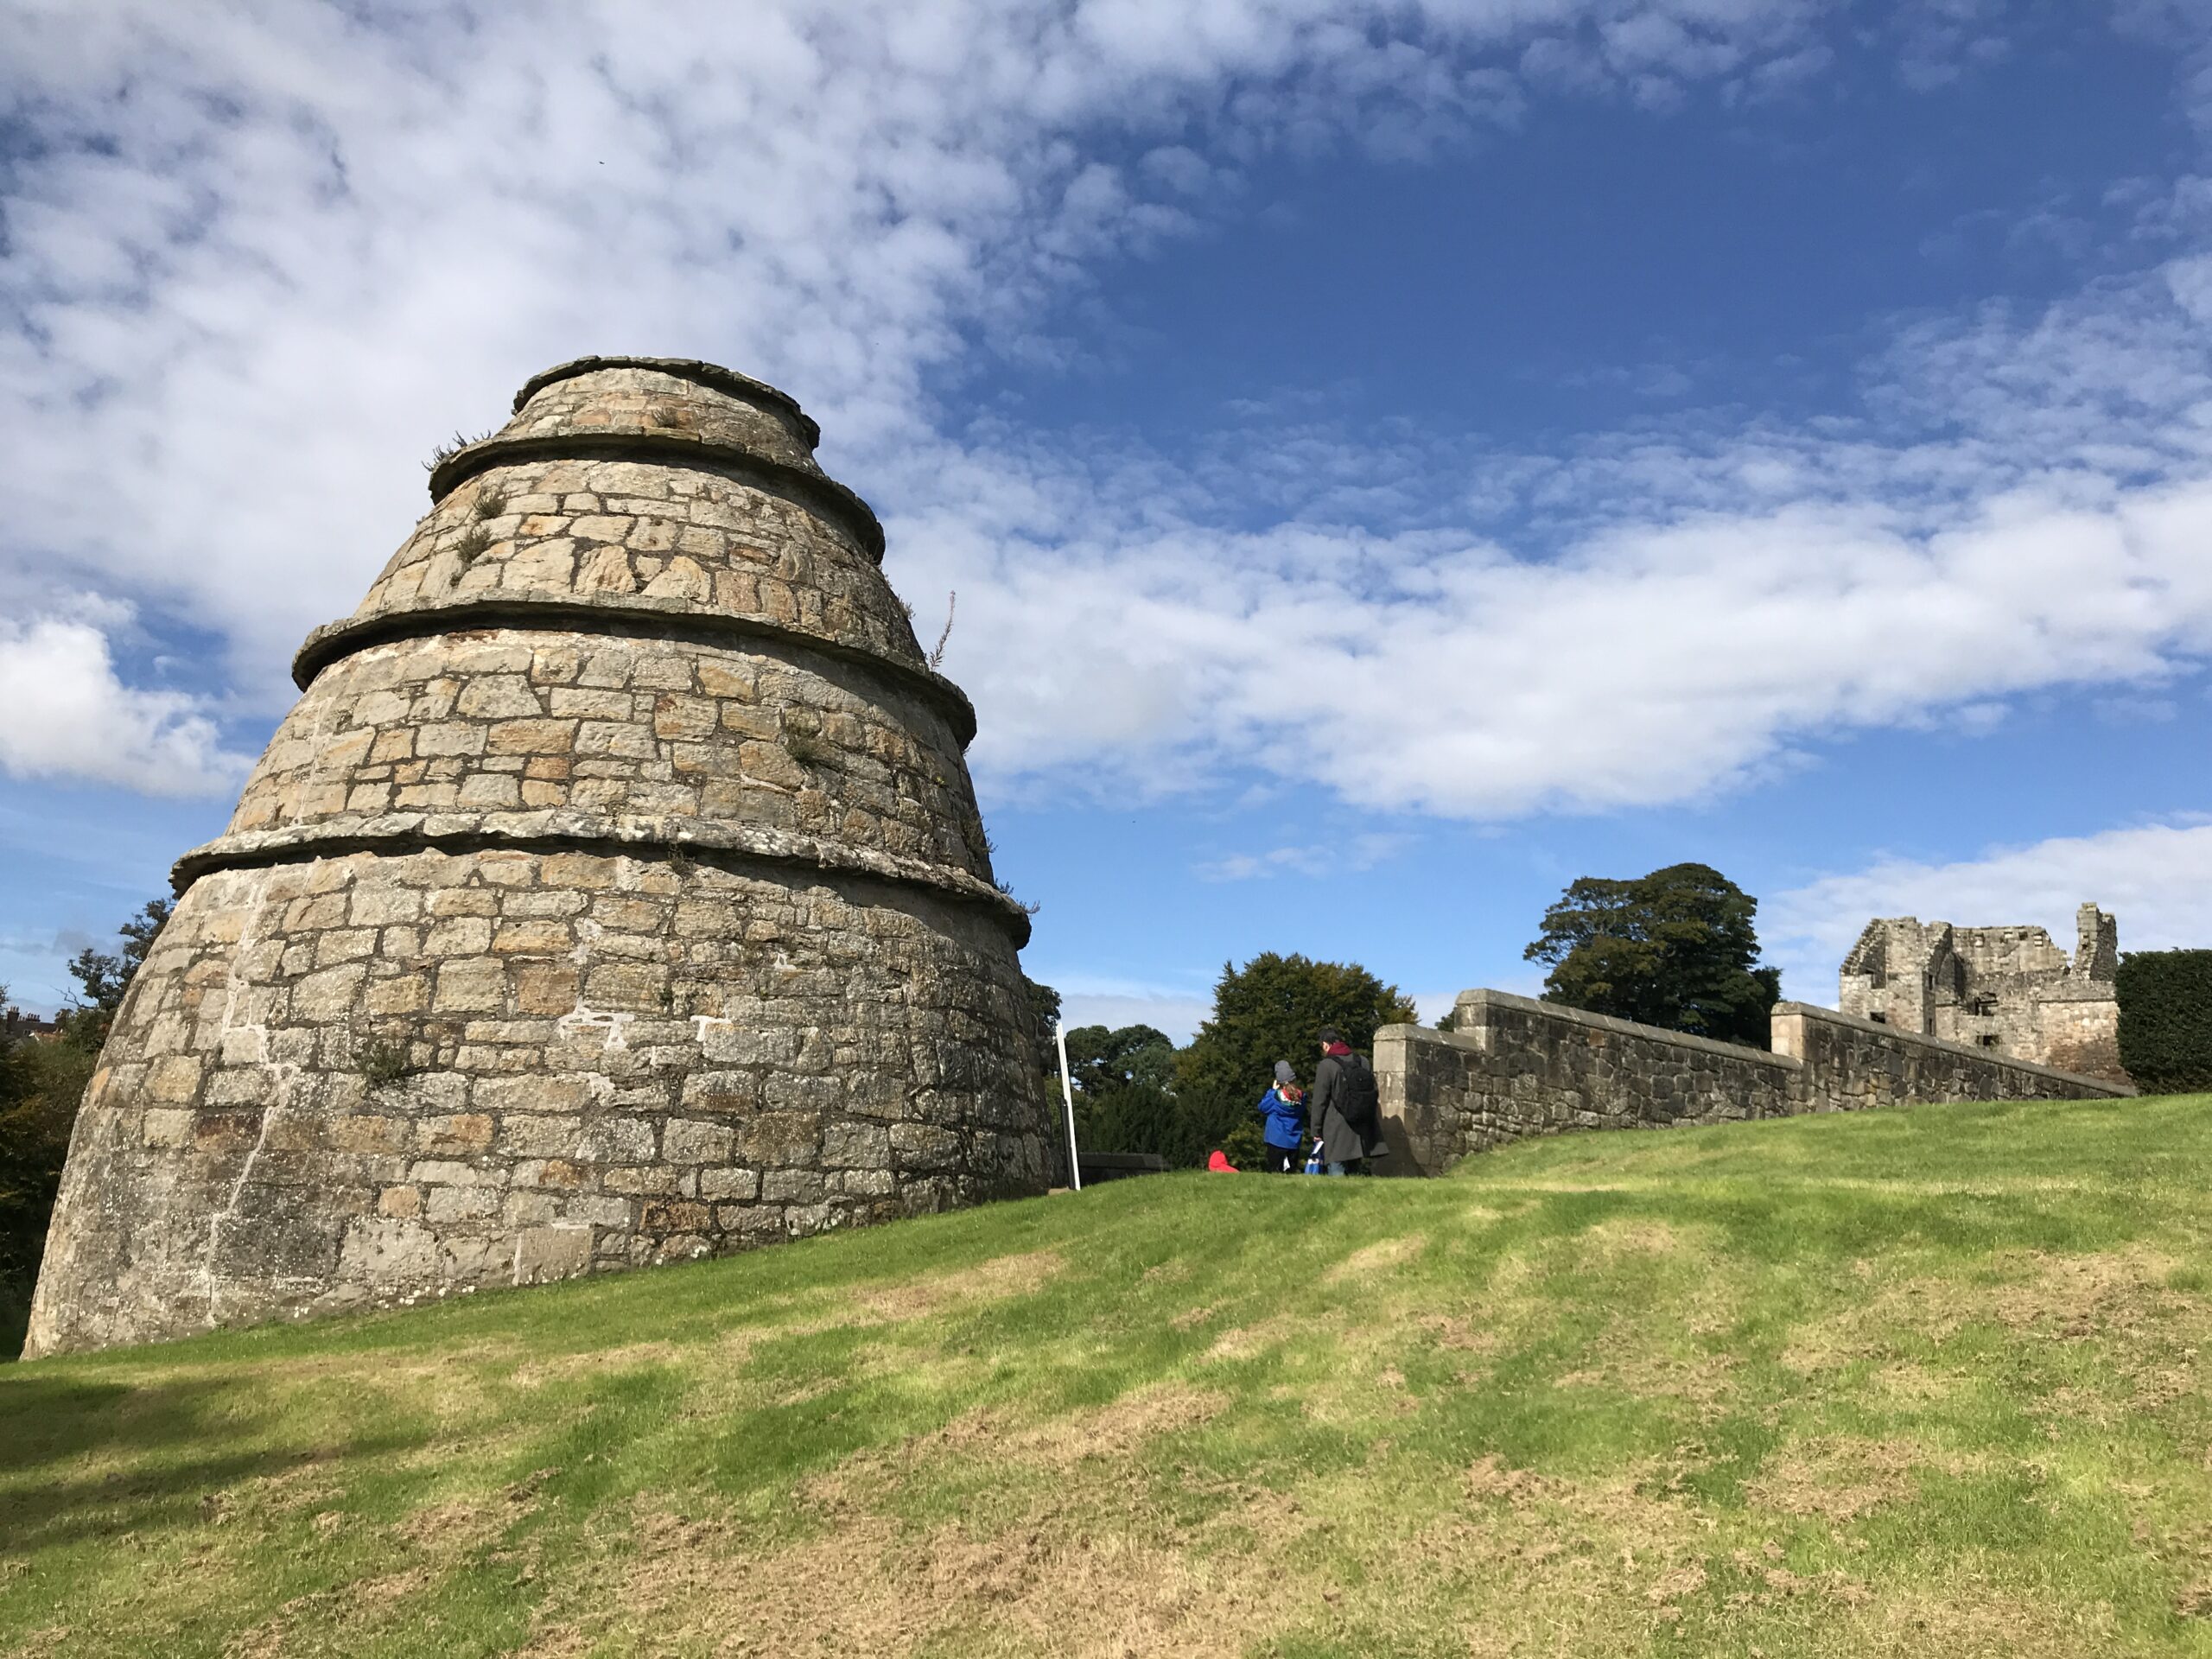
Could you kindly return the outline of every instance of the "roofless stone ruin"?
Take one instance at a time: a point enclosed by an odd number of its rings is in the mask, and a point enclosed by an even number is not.
[[[350,617],[311,633],[295,664],[303,694],[254,771],[225,836],[179,861],[179,901],[118,1014],[75,1132],[32,1318],[28,1352],[48,1353],[658,1262],[1044,1189],[1052,1155],[1018,955],[1028,920],[996,887],[963,753],[975,723],[964,695],[929,667],[880,568],[883,534],[867,505],[817,468],[816,423],[775,389],[702,362],[589,357],[532,378],[501,432],[442,457],[429,480],[434,505]]]

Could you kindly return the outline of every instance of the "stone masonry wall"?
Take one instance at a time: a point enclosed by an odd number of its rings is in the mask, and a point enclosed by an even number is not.
[[[192,885],[137,976],[118,1024],[144,1039],[105,1059],[88,1092],[67,1168],[72,1205],[97,1207],[56,1230],[48,1273],[77,1288],[67,1328],[78,1346],[141,1338],[152,1330],[240,1322],[671,1259],[1041,1188],[1046,1153],[1033,1112],[1015,958],[1003,930],[969,910],[881,885],[618,855],[425,852],[397,858],[370,854],[214,874]]]
[[[1907,1033],[1810,1005],[1782,1001],[1773,1010],[1771,1044],[1776,1055],[1801,1063],[1792,1109],[1797,1111],[1844,1110],[1904,1103],[1970,1100],[2056,1100],[2129,1097],[2137,1091],[2130,1085],[2011,1058],[1998,1052]]]
[[[487,467],[447,496],[392,556],[348,626],[429,605],[504,601],[658,601],[718,618],[754,620],[921,669],[922,658],[903,607],[852,531],[776,489],[772,483],[713,461],[678,470],[644,460],[581,457],[531,459]]]
[[[904,607],[881,576],[882,531],[868,506],[814,464],[815,425],[782,393],[709,364],[587,358],[532,378],[505,429],[436,461],[429,508],[351,616],[314,631],[294,664],[303,694],[251,776],[225,836],[178,861],[178,900],[117,1016],[79,1119],[31,1315],[31,1355],[677,1259],[1046,1188],[1058,1142],[1034,1064],[1037,1035],[1017,953],[1030,931],[1025,910],[997,887],[963,754],[976,726],[967,698],[922,659]]]
[[[232,825],[239,833],[397,811],[576,810],[594,813],[740,823],[836,838],[844,844],[985,874],[988,866],[958,741],[941,712],[900,682],[861,666],[765,641],[734,645],[602,633],[492,629],[373,645],[327,668],[280,728],[246,785]]]
[[[2017,1060],[2122,1083],[2128,1081],[2118,1053],[2117,931],[2113,917],[2089,902],[2076,912],[2077,949],[2071,959],[2040,925],[1958,927],[1941,920],[1923,925],[1914,918],[1878,918],[1865,929],[1839,970],[1839,1006],[1844,1013],[1964,1046],[1987,1049]]]
[[[1772,1053],[1653,1028],[1492,990],[1464,992],[1447,1032],[1400,1025],[1376,1033],[1375,1061],[1393,1173],[1439,1174],[1464,1157],[1514,1140],[1572,1130],[1693,1125],[1942,1100],[2112,1097],[2132,1090],[1955,1046],[1798,1003],[1777,1005]]]

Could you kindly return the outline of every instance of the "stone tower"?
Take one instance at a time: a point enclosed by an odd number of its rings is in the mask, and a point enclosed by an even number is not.
[[[679,1258],[1046,1188],[1052,1147],[1018,955],[1028,920],[995,884],[963,753],[975,720],[964,695],[929,668],[879,567],[883,537],[870,509],[815,465],[816,424],[779,391],[702,362],[593,357],[545,372],[522,388],[507,426],[439,460],[429,481],[434,505],[350,617],[311,633],[295,664],[304,693],[254,771],[225,836],[179,861],[178,902],[120,1010],[78,1122],[36,1297],[27,1351],[41,1354]]]
[[[2128,1083],[2118,1047],[2117,934],[2114,917],[2089,902],[2076,912],[2076,950],[2071,959],[2043,927],[2027,925],[1961,927],[1940,920],[1923,925],[1912,916],[1870,921],[1839,971],[1839,1007],[1843,1013],[1945,1041],[1994,1051],[2009,1058],[2121,1084]]]

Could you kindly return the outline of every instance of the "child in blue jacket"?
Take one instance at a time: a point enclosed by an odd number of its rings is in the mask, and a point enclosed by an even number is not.
[[[1260,1100],[1257,1109],[1263,1116],[1263,1137],[1267,1150],[1266,1170],[1275,1173],[1301,1173],[1304,1166],[1303,1142],[1306,1118],[1303,1091],[1295,1084],[1294,1071],[1287,1060],[1278,1060],[1274,1066],[1274,1082]]]

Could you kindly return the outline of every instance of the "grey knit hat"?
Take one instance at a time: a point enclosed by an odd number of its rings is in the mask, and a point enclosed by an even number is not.
[[[1294,1075],[1293,1068],[1287,1060],[1278,1059],[1274,1064],[1274,1073],[1275,1082],[1279,1084],[1293,1082]]]

